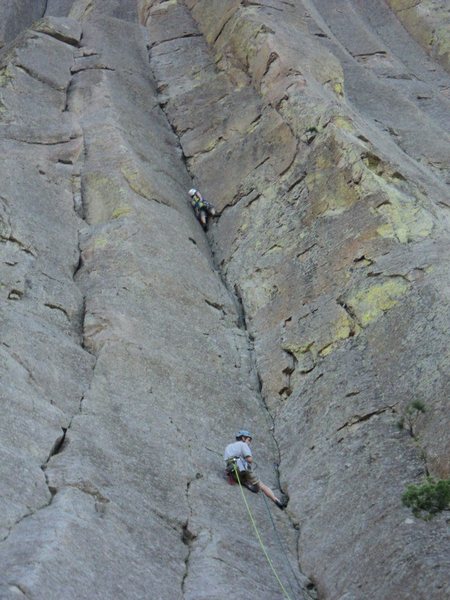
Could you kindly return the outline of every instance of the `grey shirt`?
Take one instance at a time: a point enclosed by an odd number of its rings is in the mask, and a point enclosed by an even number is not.
[[[237,464],[239,471],[251,470],[251,466],[245,459],[245,457],[252,456],[252,453],[249,445],[244,442],[240,441],[235,442],[230,444],[225,448],[224,457],[225,462],[230,458],[234,457],[238,458]]]

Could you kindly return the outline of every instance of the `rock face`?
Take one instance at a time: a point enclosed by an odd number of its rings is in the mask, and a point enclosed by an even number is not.
[[[400,502],[405,486],[427,477],[450,478],[448,343],[449,329],[450,81],[441,44],[427,55],[383,2],[190,0],[49,0],[44,3],[7,2],[0,9],[5,46],[0,52],[0,128],[2,188],[0,193],[1,355],[2,407],[1,434],[0,598],[222,600],[243,591],[249,599],[314,598],[329,600],[443,599],[450,595],[448,522],[444,512],[427,522],[415,518]],[[257,495],[245,494],[271,562],[266,561],[237,486],[228,486],[222,477],[222,450],[241,426],[252,428],[259,478],[290,497],[284,514]],[[220,212],[205,235],[188,206],[187,190],[195,185]],[[427,407],[410,434],[396,425],[413,399]],[[401,19],[415,7],[389,1]],[[434,19],[432,10],[417,12],[415,18]]]
[[[387,0],[388,4],[392,9],[411,34],[424,48],[434,58],[443,65],[446,70],[450,72],[450,14],[448,3],[437,0],[425,0],[417,3],[410,0]]]
[[[11,41],[24,29],[28,27],[37,19],[43,17],[46,7],[46,0],[3,0],[2,5],[0,9],[1,13],[0,30],[0,47]]]

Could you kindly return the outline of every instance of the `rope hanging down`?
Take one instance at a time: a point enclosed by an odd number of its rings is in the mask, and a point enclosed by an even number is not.
[[[278,575],[265,547],[260,534],[253,516],[244,493],[236,463],[234,463],[233,466],[236,477],[241,493],[243,499],[252,524],[254,530],[259,543],[270,567],[283,593],[288,600],[292,600],[285,588],[281,580]]]
[[[285,564],[287,563],[294,578],[298,586],[301,587],[301,585],[287,555],[287,553],[282,542],[281,538],[276,526],[271,512],[269,507],[267,498],[263,494],[263,499],[274,531],[279,545],[282,553],[284,557]],[[293,589],[290,581],[288,580],[290,589],[293,595],[296,595]]]

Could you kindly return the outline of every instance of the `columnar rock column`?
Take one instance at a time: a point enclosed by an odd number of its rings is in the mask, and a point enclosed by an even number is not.
[[[81,18],[50,17],[36,24],[4,57],[2,94],[5,146],[14,148],[7,166],[14,175],[4,192],[2,217],[5,283],[4,309],[12,325],[2,347],[9,375],[7,427],[11,432],[2,451],[20,457],[22,485],[14,484],[15,461],[7,460],[10,499],[4,496],[3,540],[0,544],[0,595],[5,598],[105,598],[221,599],[247,587],[249,598],[273,600],[284,596],[256,540],[237,486],[228,486],[223,478],[222,451],[242,425],[253,427],[261,478],[275,489],[277,450],[270,431],[271,423],[258,392],[258,382],[238,306],[216,271],[205,236],[186,201],[191,184],[177,140],[160,107],[150,70],[143,27],[127,20],[136,4],[129,2],[91,9],[76,2],[70,10]],[[297,531],[282,512],[275,516],[291,566],[281,553],[261,497],[248,494],[261,534],[278,572],[296,596],[305,578],[298,571],[296,549]],[[22,321],[14,321],[12,307],[21,307]],[[32,106],[42,108],[37,120]]]

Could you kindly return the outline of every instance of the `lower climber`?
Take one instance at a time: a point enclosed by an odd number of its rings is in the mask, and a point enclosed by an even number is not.
[[[252,436],[250,432],[246,430],[240,430],[236,435],[236,441],[227,446],[224,453],[224,459],[226,463],[226,472],[231,475],[236,482],[238,477],[241,484],[256,492],[260,490],[282,510],[286,507],[286,503],[277,498],[271,489],[257,479],[252,470],[252,465],[253,461],[252,452],[249,445],[252,440]]]
[[[201,224],[204,229],[206,229],[208,217],[216,215],[216,211],[214,207],[207,201],[203,198],[200,192],[193,188],[188,191],[191,200],[191,204],[193,208],[195,214],[198,220]]]

